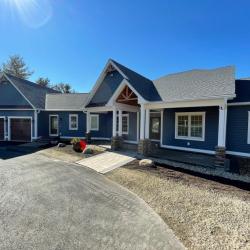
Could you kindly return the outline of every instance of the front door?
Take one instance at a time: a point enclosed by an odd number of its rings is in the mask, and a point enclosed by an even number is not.
[[[50,129],[49,133],[50,131],[50,136],[57,136],[59,135],[58,132],[59,129],[58,128],[59,123],[58,122],[58,115],[50,115],[49,124],[50,122]]]
[[[156,140],[160,140],[161,126],[161,118],[160,113],[151,113],[150,116],[150,139]]]

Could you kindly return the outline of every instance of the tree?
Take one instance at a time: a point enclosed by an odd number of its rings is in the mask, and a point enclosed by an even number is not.
[[[47,78],[39,77],[36,81],[37,84],[44,87],[50,87],[50,80]]]
[[[75,92],[72,88],[70,84],[66,83],[60,83],[55,85],[54,84],[53,89],[54,89],[61,92],[62,93],[75,93]]]
[[[17,55],[12,55],[14,56],[10,56],[7,62],[2,64],[2,68],[1,71],[5,72],[20,78],[24,79],[28,79],[34,72],[29,70],[28,66],[26,64],[21,56]]]

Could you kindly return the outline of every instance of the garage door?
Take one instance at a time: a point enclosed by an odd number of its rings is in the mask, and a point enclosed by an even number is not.
[[[4,133],[4,118],[0,118],[0,141],[3,141],[5,136]]]
[[[20,118],[11,118],[10,121],[10,136],[11,141],[31,141],[31,121],[30,119]]]

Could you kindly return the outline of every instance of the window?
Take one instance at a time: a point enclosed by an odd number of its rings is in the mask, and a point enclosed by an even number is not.
[[[50,136],[58,136],[58,115],[50,115],[49,118],[49,124],[50,124],[49,128],[50,128],[49,130]]]
[[[205,135],[205,112],[197,112],[189,113],[191,112],[187,112],[185,113],[176,113],[175,130],[175,138],[178,139],[182,139],[199,140],[204,141]]]
[[[92,115],[94,114],[90,115],[90,130],[94,131],[98,131],[99,129],[99,115]]]
[[[122,134],[128,134],[129,128],[129,114],[123,114],[122,117]],[[117,114],[117,119],[116,128],[118,134],[119,128],[119,117]]]
[[[78,130],[78,115],[76,114],[70,114],[69,117],[69,130]]]

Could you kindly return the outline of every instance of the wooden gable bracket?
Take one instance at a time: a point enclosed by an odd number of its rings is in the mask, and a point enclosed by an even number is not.
[[[134,105],[138,105],[138,98],[132,90],[127,86],[125,86],[125,87],[119,96],[118,95],[117,102],[121,103]]]

